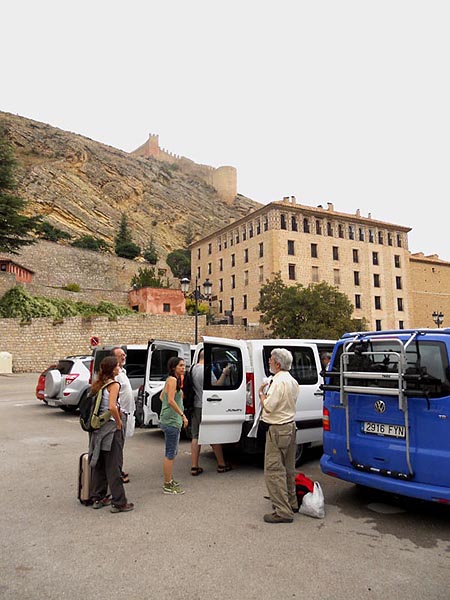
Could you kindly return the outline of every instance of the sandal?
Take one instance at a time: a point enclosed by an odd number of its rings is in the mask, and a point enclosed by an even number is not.
[[[191,475],[193,476],[197,476],[203,473],[203,468],[199,467],[192,467],[191,470]]]
[[[218,465],[217,468],[217,472],[220,473],[224,473],[229,471],[233,469],[232,468],[231,465]]]
[[[122,477],[122,482],[125,484],[130,482],[130,480],[128,476],[129,475],[123,476]]]

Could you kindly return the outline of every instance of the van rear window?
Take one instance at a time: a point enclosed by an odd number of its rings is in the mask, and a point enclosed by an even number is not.
[[[348,355],[343,357],[348,361],[345,371],[371,374],[376,373],[402,373],[408,391],[419,391],[429,393],[432,398],[450,394],[448,358],[445,344],[440,342],[424,341],[415,341],[406,348],[406,365],[399,367],[400,357],[400,345],[386,340],[381,341],[364,341],[350,346]],[[368,375],[368,378],[349,379],[349,385],[388,388],[398,387],[397,380],[382,379],[372,380]],[[331,371],[340,372],[344,345],[340,345],[336,353]]]

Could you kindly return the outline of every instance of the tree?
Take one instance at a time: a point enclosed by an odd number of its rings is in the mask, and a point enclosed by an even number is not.
[[[115,253],[119,256],[125,258],[132,259],[138,256],[141,252],[141,248],[132,241],[131,233],[129,229],[127,220],[126,215],[122,213],[121,221],[118,232],[115,238]]]
[[[0,251],[10,252],[16,254],[22,246],[33,244],[36,240],[28,236],[38,224],[40,220],[40,216],[28,217],[24,216],[22,213],[26,205],[26,201],[15,195],[14,191],[16,187],[15,174],[16,163],[11,146],[6,137],[5,131],[1,128],[0,133]]]
[[[143,256],[146,261],[153,265],[156,265],[158,260],[158,254],[156,250],[156,248],[154,244],[154,239],[151,235],[150,240],[148,245],[144,250]]]
[[[353,307],[346,295],[342,293],[335,287],[323,282],[305,287],[300,284],[288,286],[281,280],[281,274],[277,272],[271,280],[261,287],[259,303],[254,309],[261,312],[261,321],[269,326],[274,337],[297,338],[318,338],[337,339],[344,333],[348,331],[365,330],[366,326],[364,319],[352,319]]]
[[[191,222],[189,221],[186,228],[185,236],[185,240],[186,246],[190,246],[194,240],[195,234],[193,227]]]
[[[168,279],[164,281],[160,275],[156,273],[155,267],[143,267],[145,268],[140,267],[137,274],[135,274],[131,280],[131,286],[136,289],[144,287],[163,288],[169,288],[170,286]]]
[[[60,229],[53,226],[47,221],[42,221],[36,228],[36,233],[39,238],[50,241],[54,242],[58,242],[60,240],[69,240],[72,236],[68,233]]]
[[[167,255],[166,261],[171,269],[174,276],[178,278],[190,277],[191,267],[191,258],[190,251],[185,249],[177,249]]]
[[[83,235],[78,238],[71,243],[72,246],[80,248],[85,249],[96,251],[108,251],[109,247],[107,243],[103,240],[90,235]]]

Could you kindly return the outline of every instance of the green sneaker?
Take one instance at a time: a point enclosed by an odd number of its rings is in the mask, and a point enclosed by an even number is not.
[[[166,482],[163,487],[163,493],[166,494],[177,495],[184,494],[185,492],[181,487],[179,484],[175,486],[173,481],[168,484]]]

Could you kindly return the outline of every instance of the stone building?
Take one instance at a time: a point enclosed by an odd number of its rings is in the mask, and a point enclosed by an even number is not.
[[[410,256],[410,284],[409,293],[411,312],[411,321],[415,327],[436,327],[433,317],[433,313],[442,313],[444,317],[443,322],[444,327],[450,325],[450,262],[442,260],[436,255],[426,256],[422,253],[415,253]]]
[[[31,283],[34,273],[32,270],[19,264],[13,260],[9,258],[5,257],[0,257],[0,273],[8,273],[14,275],[16,283]]]
[[[259,299],[259,287],[279,271],[285,284],[300,283],[304,285],[324,281],[344,292],[354,306],[354,318],[365,318],[370,329],[408,328],[414,326],[410,297],[410,254],[408,250],[408,227],[384,222],[361,216],[359,210],[354,214],[336,212],[333,205],[313,207],[297,204],[294,197],[287,197],[280,201],[272,202],[192,245],[192,275],[200,282],[207,276],[213,284],[213,308],[218,318],[232,315],[235,324],[254,325],[259,324],[259,314],[253,310]]]
[[[133,289],[128,293],[130,307],[137,312],[143,312],[151,314],[180,315],[186,314],[185,298],[181,290],[161,288],[142,287],[144,288]]]

